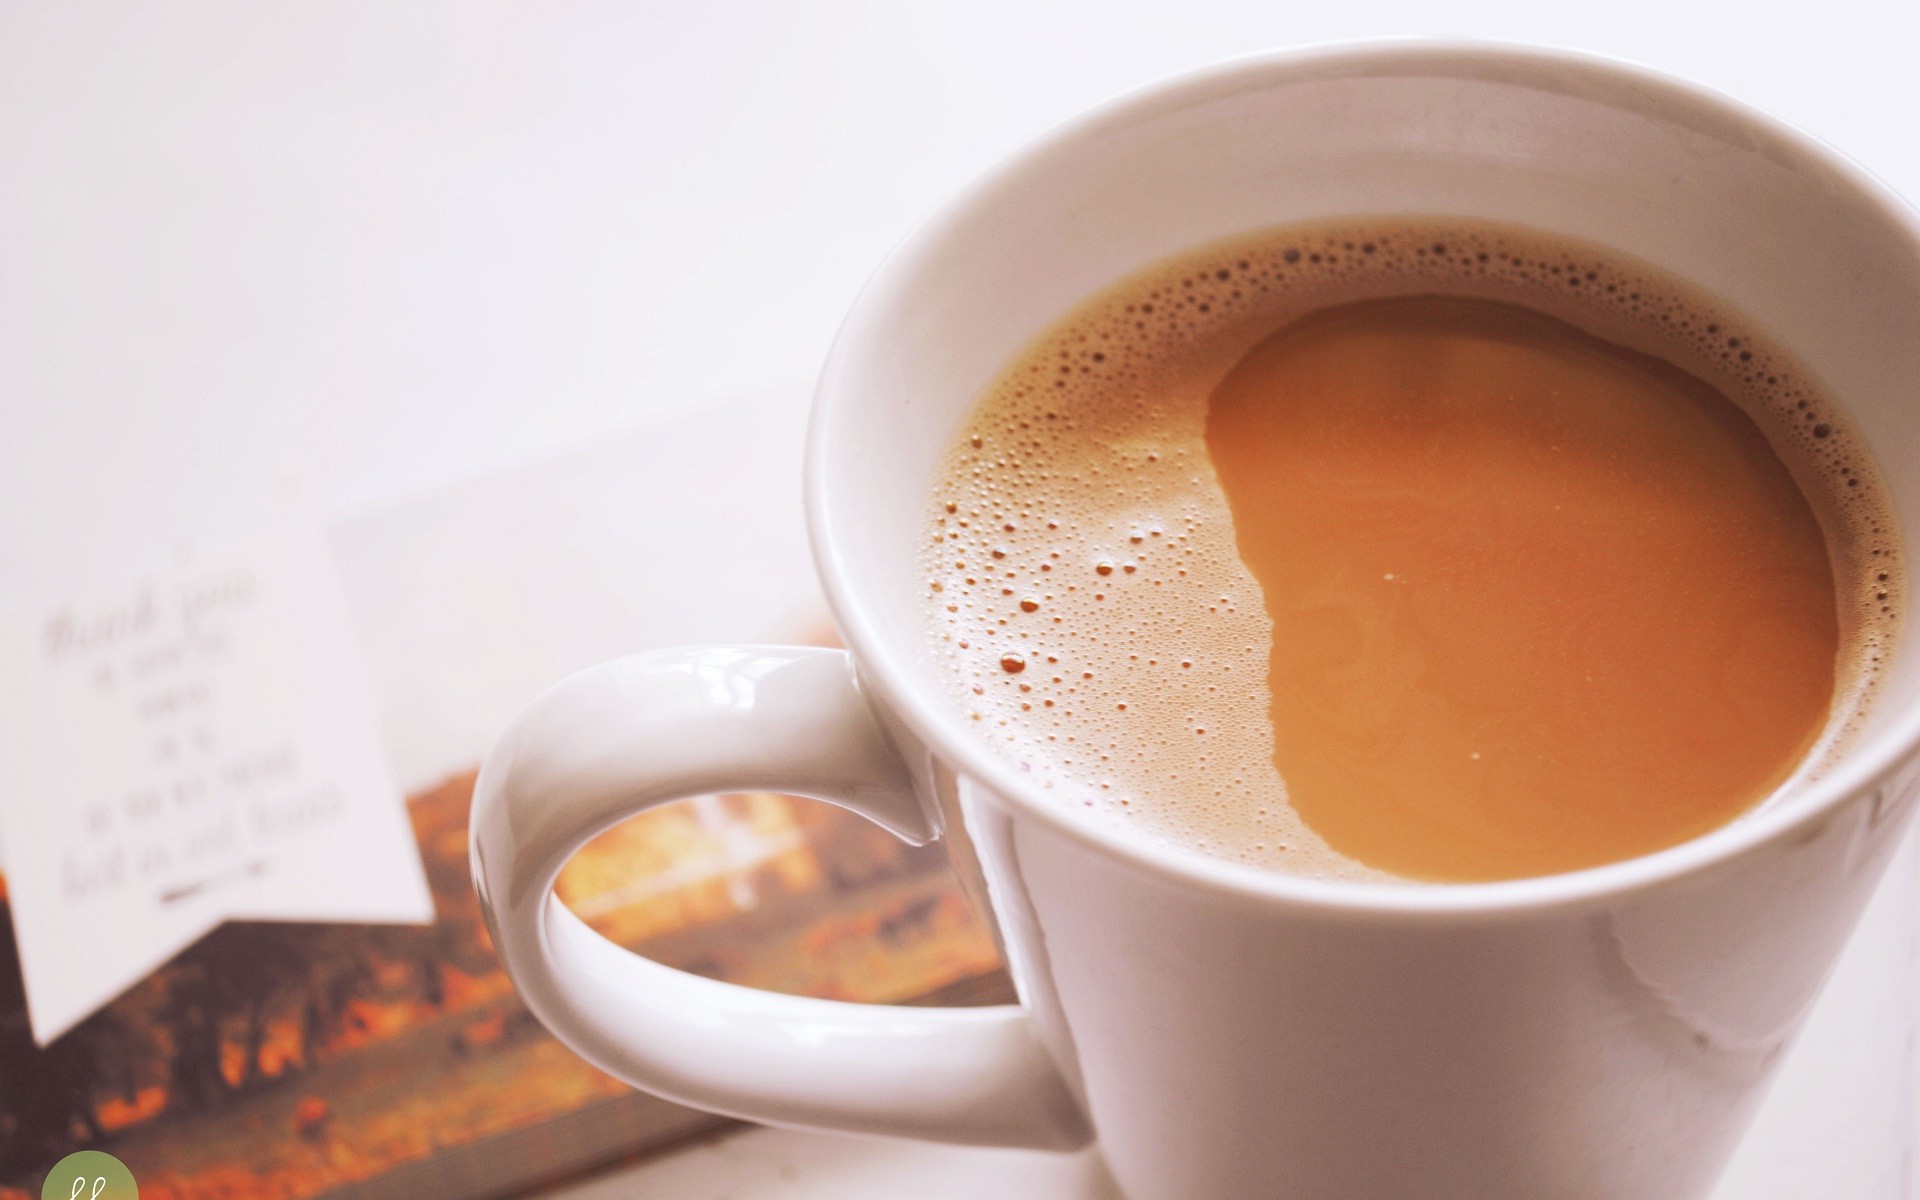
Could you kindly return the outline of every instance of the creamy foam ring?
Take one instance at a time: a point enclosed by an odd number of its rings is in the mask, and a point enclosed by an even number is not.
[[[1649,266],[1585,243],[1484,222],[1384,220],[1280,228],[1200,249],[1149,269],[1090,299],[1025,348],[972,409],[934,484],[923,558],[931,643],[954,681],[956,703],[984,738],[1062,802],[1159,840],[1230,860],[1312,876],[1349,879],[1394,878],[1334,851],[1292,808],[1275,758],[1267,676],[1273,632],[1259,585],[1237,554],[1232,516],[1206,448],[1207,411],[1215,387],[1252,347],[1304,315],[1358,299],[1442,294],[1519,304],[1674,365],[1711,384],[1751,416],[1807,496],[1822,529],[1837,586],[1840,645],[1831,715],[1794,779],[1816,775],[1845,744],[1871,703],[1900,622],[1904,581],[1887,500],[1862,443],[1808,373],[1750,322]]]

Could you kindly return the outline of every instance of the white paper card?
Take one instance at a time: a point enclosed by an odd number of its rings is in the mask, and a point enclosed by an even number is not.
[[[0,628],[0,812],[6,871],[33,1035],[44,1046],[225,919],[422,922],[434,909],[404,808],[380,747],[371,692],[324,542],[316,537],[281,539],[198,558],[125,584],[62,599]]]

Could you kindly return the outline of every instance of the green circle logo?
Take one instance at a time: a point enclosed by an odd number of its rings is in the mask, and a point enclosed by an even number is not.
[[[68,1155],[55,1164],[42,1187],[41,1200],[138,1200],[138,1188],[131,1170],[113,1155],[98,1150],[83,1150]]]

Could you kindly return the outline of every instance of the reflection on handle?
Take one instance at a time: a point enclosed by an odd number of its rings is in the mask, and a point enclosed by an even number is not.
[[[865,702],[842,651],[734,645],[661,651],[609,662],[562,681],[517,719],[490,754],[477,781],[472,818],[473,877],[499,952],[528,1006],[557,1036],[599,1067],[648,1091],[710,1111],[770,1124],[984,1145],[1070,1150],[1090,1140],[1088,1128],[1021,1008],[926,1009],[863,1005],[777,995],[685,974],[634,955],[592,931],[551,895],[563,863],[591,837],[627,817],[679,798],[719,792],[765,790],[808,796],[843,805],[917,845],[937,835],[902,766]]]

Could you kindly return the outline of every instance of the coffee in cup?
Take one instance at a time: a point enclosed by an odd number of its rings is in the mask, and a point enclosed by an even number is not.
[[[1523,228],[1459,220],[1376,219],[1278,228],[1202,248],[1142,271],[1084,302],[1028,345],[976,402],[931,490],[924,545],[927,633],[972,727],[1060,801],[1210,855],[1315,876],[1462,882],[1552,874],[1650,854],[1726,824],[1831,760],[1868,709],[1899,622],[1903,577],[1883,483],[1835,401],[1790,353],[1728,305],[1649,265],[1600,247]]]

